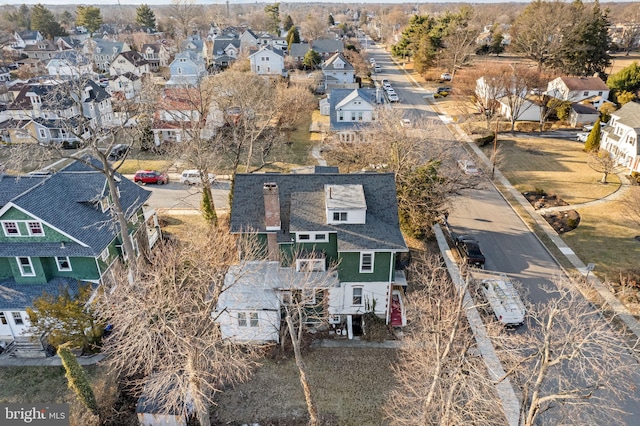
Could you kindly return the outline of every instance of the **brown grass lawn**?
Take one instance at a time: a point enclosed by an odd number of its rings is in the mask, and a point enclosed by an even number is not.
[[[504,157],[498,167],[519,192],[532,191],[539,188],[551,195],[556,195],[570,204],[582,203],[602,198],[616,191],[620,185],[620,179],[615,175],[610,175],[606,185],[600,183],[601,174],[590,169],[586,163],[586,155],[582,150],[583,144],[570,140],[535,138],[510,138],[506,137],[498,142]],[[580,225],[574,230],[561,235],[565,241],[585,263],[596,263],[596,273],[600,278],[615,279],[621,270],[636,267],[640,247],[633,237],[640,233],[636,224],[629,220],[623,210],[620,202],[612,201],[597,206],[576,208],[581,217]],[[485,153],[489,154],[492,147],[484,147]]]
[[[579,142],[554,139],[517,137],[511,138],[499,138],[498,148],[503,158],[499,162],[498,167],[519,192],[531,191],[542,188],[547,193],[556,195],[571,204],[582,203],[599,199],[614,192],[618,189],[620,182],[618,177],[614,175],[609,176],[607,185],[599,184],[602,174],[594,171],[587,165],[587,155],[582,149],[584,145]],[[484,146],[486,156],[491,156],[492,146]]]
[[[397,351],[388,349],[318,348],[311,351],[305,355],[305,361],[310,371],[310,378],[321,415],[329,421],[324,424],[333,425],[386,425],[381,409],[388,394],[395,384],[391,367],[397,362]],[[249,381],[221,395],[214,417],[218,424],[237,424],[257,422],[261,424],[281,424],[277,421],[297,419],[297,423],[285,423],[289,425],[306,425],[306,406],[299,379],[298,371],[292,358],[284,361],[266,360]]]

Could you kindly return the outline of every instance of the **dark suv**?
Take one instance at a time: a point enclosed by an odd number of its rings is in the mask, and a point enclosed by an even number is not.
[[[484,268],[485,261],[485,257],[482,252],[477,241],[470,236],[464,235],[459,235],[455,240],[456,246],[463,260],[466,264],[480,268]]]
[[[113,161],[119,160],[121,158],[126,154],[129,149],[129,145],[127,144],[118,144],[114,146],[113,147],[108,156],[108,160]]]
[[[144,184],[150,183],[154,183],[160,185],[166,184],[169,181],[168,174],[152,170],[140,170],[136,172],[134,178],[134,182]]]

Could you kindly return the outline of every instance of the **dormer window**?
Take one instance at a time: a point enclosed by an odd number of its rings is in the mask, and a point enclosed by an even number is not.
[[[333,212],[333,220],[336,221],[345,222],[349,219],[348,218],[347,212]]]
[[[109,208],[109,202],[107,197],[103,197],[100,201],[100,204],[101,210],[103,213],[107,211]]]
[[[360,273],[373,273],[374,269],[373,270],[374,264],[374,254],[371,252],[361,252],[360,255]]]
[[[4,222],[2,223],[5,236],[9,237],[14,236],[21,236],[20,231],[17,222]]]
[[[27,222],[28,226],[29,234],[31,236],[44,236],[44,232],[42,226],[40,222]]]

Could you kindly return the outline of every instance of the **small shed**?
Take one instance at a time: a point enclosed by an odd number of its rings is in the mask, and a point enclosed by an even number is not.
[[[140,426],[186,426],[187,420],[185,416],[167,410],[155,401],[147,399],[143,394],[138,400],[136,408],[136,413]]]
[[[587,124],[593,124],[600,116],[598,110],[594,107],[592,105],[579,103],[573,103],[569,115],[569,119],[571,127],[578,127]]]

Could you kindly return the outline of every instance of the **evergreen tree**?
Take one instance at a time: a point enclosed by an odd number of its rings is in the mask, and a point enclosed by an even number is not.
[[[285,18],[283,25],[283,29],[286,31],[289,31],[294,25],[293,21],[290,15],[287,15]]]
[[[492,36],[490,45],[489,46],[489,52],[494,54],[498,57],[504,51],[504,47],[502,43],[504,39],[504,37],[501,32],[494,31]]]
[[[3,16],[7,21],[12,23],[16,26],[18,30],[31,30],[31,11],[27,5],[24,4],[20,6],[18,10],[11,6],[9,10],[4,12]]]
[[[90,285],[81,285],[76,296],[72,297],[68,291],[64,291],[55,297],[45,293],[33,301],[33,309],[27,307],[27,312],[31,323],[30,332],[35,335],[45,335],[49,344],[56,347],[68,342],[75,347],[82,348],[83,352],[93,351],[99,345],[104,327],[94,317],[92,312],[86,305],[92,291]]]
[[[67,343],[59,347],[57,353],[61,360],[63,366],[66,372],[65,376],[67,379],[69,388],[73,390],[76,395],[86,408],[90,410],[94,415],[98,415],[98,405],[93,391],[84,370],[70,350]]]
[[[271,33],[276,34],[280,34],[280,23],[279,6],[279,2],[272,5],[268,5],[264,7],[264,11],[267,16],[267,30]]]
[[[76,24],[79,26],[84,26],[89,31],[91,35],[99,29],[103,23],[103,21],[100,8],[93,6],[77,6],[77,13]]]
[[[142,27],[150,28],[155,30],[156,24],[156,20],[154,12],[150,9],[148,5],[142,3],[136,10],[136,23]]]
[[[584,150],[587,152],[598,151],[600,147],[601,134],[601,130],[600,119],[597,119],[594,125],[586,140]]]
[[[610,75],[607,80],[607,86],[615,93],[630,92],[634,93],[640,89],[640,66],[635,60],[633,63],[614,74]]]
[[[328,21],[328,25],[331,26],[335,25],[335,21],[333,15],[331,14],[329,14]]]
[[[65,10],[60,16],[60,23],[68,28],[69,26],[73,25],[74,21],[73,15],[67,10]]]
[[[321,55],[317,52],[315,50],[311,49],[305,55],[303,60],[303,64],[307,67],[314,68],[322,61],[322,59]]]
[[[610,65],[611,56],[607,53],[611,47],[608,33],[609,23],[607,11],[602,11],[596,0],[591,11],[586,10],[585,6],[580,1],[576,1],[572,6],[572,24],[563,35],[560,51],[551,65],[557,69],[568,75],[583,76],[592,76],[596,74],[603,76],[606,68]]]
[[[66,31],[62,27],[56,20],[52,12],[41,4],[36,4],[31,11],[31,28],[40,32],[46,39],[52,39],[57,36],[62,36],[67,35]]]
[[[288,49],[290,52],[291,48],[291,45],[295,43],[300,43],[300,35],[298,29],[294,26],[289,29],[287,34],[286,39],[288,45]]]

